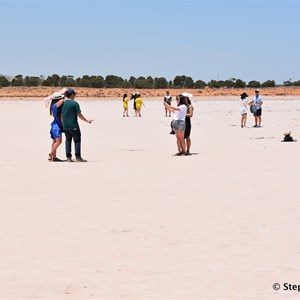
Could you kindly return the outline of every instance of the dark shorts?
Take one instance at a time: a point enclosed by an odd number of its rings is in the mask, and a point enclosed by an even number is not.
[[[254,112],[254,116],[257,116],[258,117],[262,115],[262,109],[257,109],[255,113]]]
[[[186,122],[186,126],[184,136],[185,139],[189,137],[190,136],[191,128],[191,124],[187,123]]]

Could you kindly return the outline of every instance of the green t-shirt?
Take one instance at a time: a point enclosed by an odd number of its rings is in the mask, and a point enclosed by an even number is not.
[[[75,129],[79,128],[78,120],[77,115],[79,113],[81,113],[80,107],[78,103],[76,101],[66,99],[68,100],[65,100],[62,106],[62,114],[63,124],[63,128],[69,130],[71,129]]]

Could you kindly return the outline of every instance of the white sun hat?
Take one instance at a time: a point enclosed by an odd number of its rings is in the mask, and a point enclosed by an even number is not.
[[[192,94],[184,92],[185,93],[180,94],[185,97],[191,98],[194,96]]]
[[[59,100],[65,97],[64,96],[62,93],[58,92],[54,92],[51,97],[52,100]]]
[[[53,99],[58,100],[63,99],[64,97],[64,91],[62,90],[58,92],[55,92],[52,94],[44,98],[44,102],[46,107],[49,107],[50,104]]]

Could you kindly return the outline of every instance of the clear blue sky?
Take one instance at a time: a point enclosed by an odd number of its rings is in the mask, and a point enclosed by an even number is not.
[[[51,1],[41,0],[31,1],[0,0],[0,17],[1,35],[0,58],[0,74],[11,75],[47,76],[52,74],[81,76],[86,75],[116,75],[125,78],[142,76],[163,77],[170,81],[177,75],[191,76],[195,80],[201,79],[207,82],[212,79],[224,80],[234,77],[245,81],[256,80],[263,82],[269,79],[275,80],[277,84],[289,79],[300,80],[300,41],[299,37],[300,19],[300,1],[284,0],[246,0],[233,1],[147,0],[132,1],[126,0],[116,0],[103,1],[99,0]]]

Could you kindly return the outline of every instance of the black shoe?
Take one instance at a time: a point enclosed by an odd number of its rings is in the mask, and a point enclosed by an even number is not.
[[[52,160],[54,162],[62,162],[62,160],[56,157],[53,157]]]
[[[174,135],[175,133],[176,132],[172,130],[170,133],[170,134]]]
[[[72,157],[67,157],[67,162],[72,162],[74,161],[70,158]]]
[[[87,162],[87,160],[86,160],[81,157],[77,158],[76,157],[76,162]]]

